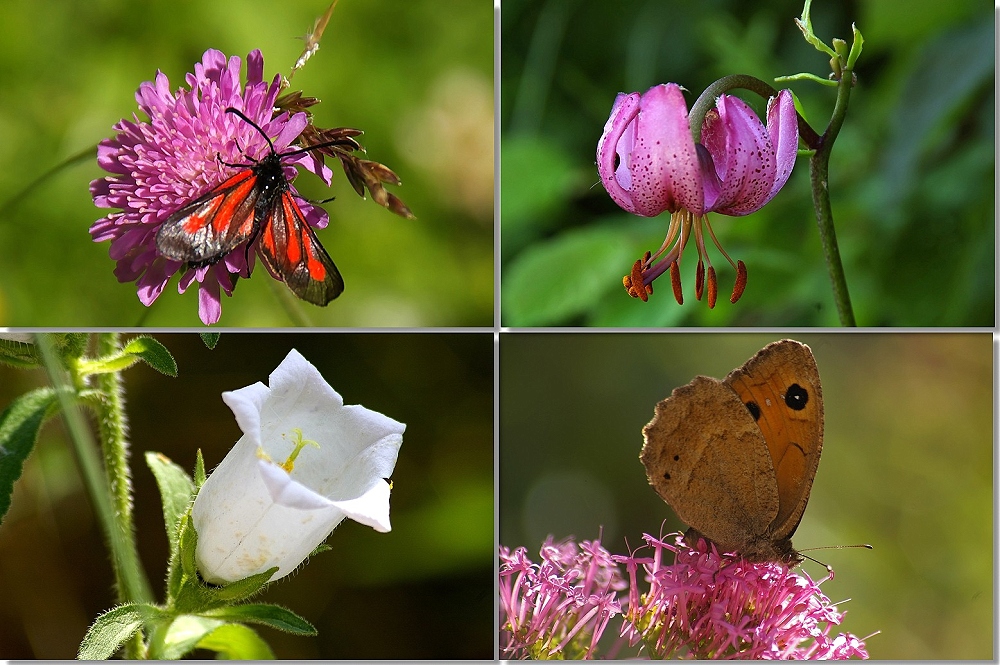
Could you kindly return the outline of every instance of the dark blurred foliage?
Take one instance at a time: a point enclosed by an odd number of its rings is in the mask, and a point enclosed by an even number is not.
[[[141,364],[124,375],[133,454],[131,460],[140,555],[159,598],[166,573],[167,542],[156,484],[143,459],[143,451],[159,451],[190,471],[200,447],[209,471],[219,463],[241,434],[231,412],[221,400],[221,392],[264,381],[291,348],[297,348],[350,404],[361,404],[408,424],[392,480],[391,533],[383,534],[346,519],[327,541],[334,550],[318,555],[297,572],[273,585],[258,599],[290,607],[318,627],[319,636],[306,639],[259,627],[280,659],[488,659],[494,656],[495,595],[493,407],[493,342],[490,334],[242,334],[224,334],[213,352],[194,334],[156,335],[176,357],[181,375],[170,379]],[[72,659],[89,623],[116,602],[108,554],[59,420],[48,424],[15,489],[12,507],[0,529],[0,658]],[[0,406],[44,380],[44,374],[1,368]]]
[[[501,153],[503,324],[514,326],[555,325],[638,326],[824,326],[839,325],[811,202],[808,161],[801,157],[786,187],[761,211],[743,219],[712,215],[714,229],[731,257],[745,260],[750,280],[740,303],[727,302],[735,274],[714,247],[709,250],[719,271],[720,301],[713,312],[694,299],[694,247],[681,263],[686,302],[678,307],[664,279],[648,304],[628,297],[620,282],[637,258],[661,245],[669,217],[639,218],[619,210],[600,184],[595,163],[596,146],[618,91],[640,91],[671,80],[687,88],[689,106],[706,86],[724,74],[747,73],[765,80],[806,71],[826,77],[829,60],[805,42],[792,20],[801,14],[802,0],[620,0],[505,0],[502,6]],[[840,2],[817,0],[812,4],[813,29],[828,44],[834,36],[850,41],[853,21],[865,37],[847,120],[833,150],[829,185],[841,252],[858,323],[864,326],[994,326],[995,285],[994,170],[994,8],[977,0],[859,0]],[[812,126],[822,132],[832,112],[835,90],[806,81],[791,84]],[[764,102],[749,93],[742,96],[760,111]]]
[[[405,220],[356,195],[336,160],[329,160],[335,179],[330,189],[309,173],[297,178],[294,186],[309,199],[337,198],[325,206],[332,221],[317,235],[343,273],[347,287],[343,296],[323,309],[300,302],[303,313],[318,326],[490,326],[493,320],[493,11],[489,0],[342,0],[335,9],[317,54],[293,77],[291,89],[323,100],[312,109],[317,126],[362,128],[367,158],[390,166],[404,183],[388,188],[413,210],[417,220]],[[87,229],[111,210],[95,208],[88,190],[91,180],[106,175],[91,157],[63,170],[26,193],[32,182],[70,157],[113,135],[112,125],[139,112],[134,98],[138,86],[163,70],[175,91],[209,47],[243,58],[255,48],[263,52],[266,79],[289,71],[304,47],[302,38],[329,6],[326,0],[128,3],[114,0],[78,3],[46,0],[1,3],[0,77],[6,88],[0,104],[0,293],[0,326],[200,326],[196,293],[177,294],[177,278],[172,279],[157,302],[148,310],[137,300],[135,284],[117,282],[107,242],[93,243]],[[234,296],[223,301],[222,326],[265,327],[292,325],[276,293],[285,286],[275,283],[259,264],[250,280],[241,280]]]
[[[823,453],[807,510],[792,540],[797,549],[871,542],[874,551],[855,549],[807,552],[834,567],[837,576],[821,588],[847,612],[845,623],[837,629],[863,637],[882,631],[866,641],[872,659],[991,659],[994,655],[994,537],[993,346],[990,334],[840,334],[790,335],[812,347],[821,374],[826,422]],[[594,539],[603,528],[603,544],[619,555],[640,546],[643,532],[657,535],[685,528],[649,485],[639,457],[643,427],[652,417],[656,403],[699,374],[721,378],[781,334],[547,334],[513,333],[501,337],[500,542],[507,547],[525,546],[535,562],[544,537]],[[802,568],[816,580],[826,572],[808,561]]]

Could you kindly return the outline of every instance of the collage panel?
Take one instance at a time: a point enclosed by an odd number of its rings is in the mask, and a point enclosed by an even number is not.
[[[55,659],[126,657],[211,658],[490,660],[495,655],[493,335],[432,333],[350,334],[222,333],[211,349],[199,334],[45,335],[45,347],[0,338],[0,623],[0,658]],[[90,491],[95,469],[100,488],[102,456],[114,487],[111,510],[131,513],[134,537],[108,551],[106,493]],[[78,385],[81,409],[64,409],[41,362],[47,356],[61,384]],[[100,642],[95,635],[110,639],[114,621],[142,624],[147,644]],[[208,477],[192,503],[200,451]],[[74,413],[80,430],[68,429],[62,414]],[[127,463],[117,440],[128,442]],[[133,604],[106,616],[127,599]]]
[[[561,1],[503,0],[501,7],[500,101],[502,325],[512,327],[590,326],[599,327],[992,327],[996,325],[994,10],[986,3],[970,0],[943,3],[897,0],[851,3],[792,0],[720,0],[708,6],[683,0]]]
[[[501,658],[553,656],[626,659],[637,657],[735,657],[730,637],[752,658],[784,644],[786,656],[828,657],[867,654],[874,659],[990,659],[994,654],[994,346],[990,334],[513,333],[501,337],[500,452]],[[703,542],[679,539],[689,526],[761,562],[749,564],[717,555]],[[590,599],[569,616],[544,611],[526,600],[546,596],[554,606],[574,594]],[[772,561],[789,555],[781,540],[790,537],[794,548],[811,559],[792,569],[795,584]],[[805,588],[809,598],[774,607]],[[703,620],[717,610],[725,613],[725,621]],[[810,612],[790,612],[788,607],[811,607]],[[830,549],[862,544],[873,548]],[[839,615],[840,624],[821,623]]]
[[[493,14],[491,2],[458,0],[375,0],[107,5],[42,2],[4,4],[0,17],[12,35],[0,45],[0,77],[18,93],[6,96],[0,120],[0,326],[19,327],[329,327],[493,327],[493,257]],[[43,25],[47,44],[43,58],[34,36]]]
[[[0,5],[0,77],[14,93],[0,107],[0,391],[0,665],[7,659],[161,659],[491,661],[530,659],[996,659],[997,421],[995,15],[977,0],[766,0],[407,0],[106,4],[43,1]]]

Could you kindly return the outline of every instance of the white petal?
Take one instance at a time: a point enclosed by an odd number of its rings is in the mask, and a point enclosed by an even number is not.
[[[379,480],[369,491],[356,499],[341,501],[335,501],[331,503],[344,512],[351,519],[371,527],[380,532],[389,532],[391,528],[389,518],[390,485],[383,480]]]
[[[329,507],[333,504],[326,498],[292,479],[289,473],[278,465],[268,461],[258,459],[258,468],[262,479],[274,503],[286,507],[304,510],[314,510]]]
[[[250,436],[260,445],[260,414],[270,392],[269,388],[258,381],[257,383],[237,390],[222,393],[222,399],[232,410],[243,433]]]

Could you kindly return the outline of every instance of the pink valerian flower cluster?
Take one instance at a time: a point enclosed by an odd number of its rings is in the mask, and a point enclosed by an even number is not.
[[[653,658],[829,659],[868,658],[864,642],[848,632],[830,637],[831,627],[839,625],[844,616],[818,587],[833,575],[817,582],[778,563],[750,563],[734,555],[719,555],[714,546],[700,539],[697,549],[690,548],[678,533],[674,545],[645,534],[646,547],[653,549],[652,557],[614,556],[615,560],[625,566],[630,584],[627,610],[624,615],[622,634],[632,646],[641,643]],[[645,594],[639,594],[639,568],[650,588]],[[665,551],[674,553],[673,564],[664,563]]]
[[[570,540],[554,544],[550,536],[540,550],[541,563],[535,564],[529,559],[525,547],[518,548],[512,552],[507,547],[500,546],[501,659],[548,658],[557,653],[566,658],[591,658],[610,619],[622,612],[616,593],[625,588],[625,583],[609,552],[602,547],[599,540],[582,542],[579,546]]]
[[[156,300],[173,274],[183,270],[177,289],[182,293],[197,281],[199,290],[199,316],[205,324],[217,323],[221,315],[221,290],[231,296],[240,275],[248,274],[254,263],[254,254],[239,246],[216,263],[194,268],[159,255],[156,248],[156,231],[173,212],[233,175],[233,170],[220,162],[244,164],[269,154],[267,142],[257,130],[224,109],[234,106],[260,126],[273,141],[276,150],[283,153],[303,132],[309,124],[306,113],[273,113],[280,88],[280,73],[269,84],[263,80],[263,57],[258,49],[248,54],[246,84],[240,85],[241,59],[235,56],[228,59],[218,50],[208,50],[185,79],[187,85],[172,93],[167,76],[158,71],[154,82],[142,82],[135,96],[147,120],[121,121],[114,126],[118,136],[99,143],[98,164],[113,175],[92,181],[90,188],[96,207],[119,209],[96,222],[89,231],[96,242],[111,240],[110,255],[117,263],[115,274],[120,282],[136,281],[139,300],[148,307]],[[329,186],[333,173],[316,154],[304,153],[282,160],[284,174],[290,183],[296,176],[299,164],[322,178]],[[298,197],[301,212],[312,227],[322,228],[329,222],[325,211]]]
[[[669,269],[675,298],[683,303],[678,264],[693,229],[698,253],[695,296],[700,300],[707,287],[709,307],[715,307],[718,280],[706,250],[705,231],[738,274],[730,302],[736,303],[745,288],[747,275],[743,262],[734,263],[717,240],[706,215],[711,212],[740,217],[756,211],[773,198],[788,180],[797,155],[798,135],[797,117],[791,93],[786,89],[768,101],[766,127],[743,100],[722,94],[704,118],[699,144],[692,137],[686,103],[679,85],[672,83],[655,86],[645,93],[618,94],[597,149],[598,168],[603,184],[616,203],[630,213],[649,217],[670,211],[671,219],[664,243],[655,254],[646,253],[623,280],[629,294],[647,301],[654,280]]]

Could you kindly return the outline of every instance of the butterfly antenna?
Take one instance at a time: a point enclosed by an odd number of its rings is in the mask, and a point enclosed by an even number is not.
[[[810,548],[798,552],[802,557],[826,568],[831,577],[833,576],[833,570],[831,566],[803,553],[806,551],[813,551],[831,549],[866,548],[870,550],[874,549],[872,545],[868,544],[855,544],[853,545],[847,545],[829,546]]]
[[[874,549],[872,545],[865,543],[863,544],[842,545],[807,548],[803,550],[799,550],[800,554],[806,551],[812,551],[832,549],[864,548],[870,550]]]
[[[276,152],[273,142],[263,129],[243,113],[234,107],[229,107],[224,111],[227,113],[231,113],[236,115],[255,129],[265,138],[269,145],[272,153]]]

